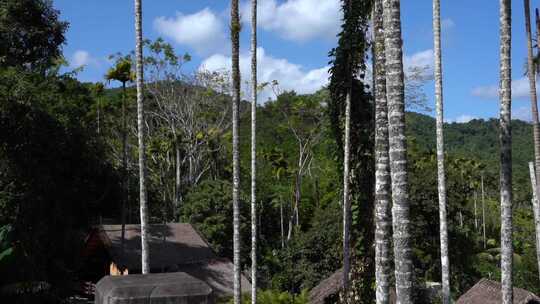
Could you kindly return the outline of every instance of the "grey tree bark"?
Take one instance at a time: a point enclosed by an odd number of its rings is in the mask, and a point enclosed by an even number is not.
[[[532,206],[534,217],[535,222],[536,242],[536,247],[537,259],[539,275],[540,277],[540,211],[538,199],[538,190],[537,183],[536,174],[533,162],[529,162],[529,166],[531,183],[533,197],[532,200]]]
[[[180,146],[178,142],[178,140],[176,140],[175,147],[175,186],[174,190],[175,194],[174,201],[174,208],[178,211],[180,206],[181,196],[181,167],[182,165],[180,151]]]
[[[233,184],[232,194],[233,206],[233,239],[234,285],[233,289],[234,303],[241,304],[241,277],[240,252],[241,248],[240,237],[240,223],[239,192],[239,172],[240,168],[239,159],[239,114],[240,92],[239,46],[240,25],[239,12],[239,5],[238,0],[231,0],[231,32],[232,54],[232,126],[232,132]]]
[[[437,165],[439,210],[440,230],[441,271],[442,273],[442,302],[446,304],[450,303],[450,279],[449,268],[448,241],[447,214],[445,165],[444,152],[444,135],[443,94],[442,71],[441,36],[440,9],[440,0],[433,0],[433,20],[435,67],[434,75],[435,79],[436,118]]]
[[[477,207],[477,190],[475,190],[474,193],[474,220],[475,230],[478,231],[478,224]]]
[[[128,203],[128,198],[129,176],[127,168],[128,159],[127,134],[127,125],[126,102],[126,85],[124,81],[122,84],[122,150],[122,192],[121,221],[121,256],[124,257],[125,239],[126,212],[126,206]]]
[[[412,303],[412,288],[413,280],[412,253],[410,241],[410,229],[407,162],[407,150],[405,132],[404,80],[401,29],[400,0],[383,0],[383,23],[385,34],[386,78],[387,98],[388,104],[390,169],[391,173],[392,197],[393,203],[392,210],[396,292],[397,303],[404,304]]]
[[[349,187],[350,163],[350,143],[351,99],[351,91],[349,87],[346,97],[345,122],[344,148],[343,181],[343,290],[346,300],[348,297],[349,284],[350,262],[350,191]]]
[[[481,186],[482,204],[482,220],[483,238],[483,248],[486,249],[486,234],[485,215],[485,201],[484,182],[483,174],[482,172],[481,179]]]
[[[512,221],[512,170],[511,147],[511,49],[511,0],[500,0],[500,86],[499,90],[500,106],[500,184],[501,222],[501,266],[502,304],[511,304],[513,300],[513,251],[512,236],[513,232]]]
[[[388,125],[388,110],[386,94],[386,82],[385,53],[383,19],[383,11],[382,0],[375,0],[373,14],[374,38],[374,46],[373,50],[374,62],[374,73],[373,78],[374,82],[375,104],[375,162],[376,166],[375,179],[375,251],[376,289],[376,304],[388,304],[390,300],[391,264],[391,228],[392,224],[391,219],[391,199],[389,158]]]
[[[251,300],[252,304],[256,304],[257,273],[257,219],[256,196],[256,124],[257,94],[257,0],[252,0],[251,11],[251,71],[252,93],[251,116],[251,261],[252,281]]]
[[[537,95],[536,88],[536,72],[533,52],[530,13],[530,0],[524,0],[525,23],[527,42],[527,72],[529,81],[531,108],[531,118],[533,129],[534,154],[535,164],[535,168],[540,168],[540,125],[538,117]],[[537,176],[536,180],[540,180],[538,176]],[[538,170],[534,171],[538,173]]]
[[[352,76],[351,70],[349,73],[347,83],[347,92],[345,102],[345,112],[344,141],[343,180],[343,218],[342,216],[343,226],[343,291],[345,302],[349,300],[348,294],[349,290],[350,258],[350,227],[351,223],[350,186],[349,180],[350,176],[350,135],[351,113]],[[349,11],[352,7],[352,0],[348,0],[347,3],[349,7]],[[349,61],[351,57],[351,54],[349,54]]]
[[[150,272],[149,255],[148,218],[147,200],[146,177],[145,133],[143,93],[143,62],[142,19],[142,0],[135,0],[135,18],[136,46],[136,77],[137,99],[137,114],[138,136],[139,171],[139,179],[140,211],[141,233],[141,241],[142,273],[146,274]]]

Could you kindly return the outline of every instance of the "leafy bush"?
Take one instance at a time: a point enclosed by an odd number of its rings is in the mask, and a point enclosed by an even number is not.
[[[296,295],[294,294],[272,290],[266,290],[257,292],[257,303],[264,304],[305,304],[309,303],[309,295],[306,289],[301,292],[301,293]],[[244,295],[241,302],[247,304],[251,303],[251,298],[249,295]],[[234,303],[232,299],[226,303]]]

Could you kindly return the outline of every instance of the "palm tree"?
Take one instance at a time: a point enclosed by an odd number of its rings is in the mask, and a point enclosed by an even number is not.
[[[239,126],[240,81],[239,58],[239,42],[240,26],[238,0],[231,0],[231,31],[232,53],[232,116],[233,124],[232,133],[233,175],[233,187],[232,191],[233,209],[233,251],[234,273],[234,285],[233,289],[234,297],[234,304],[241,304],[240,257],[240,251],[241,247],[240,240],[240,223],[239,219],[240,215],[239,204],[239,136],[238,132]]]
[[[410,236],[407,161],[407,152],[405,132],[404,81],[400,9],[400,0],[383,0],[383,20],[385,39],[386,75],[386,82],[388,107],[389,133],[389,150],[393,206],[392,211],[395,269],[396,295],[397,303],[406,304],[412,303],[412,283],[413,279],[412,256],[410,241]]]
[[[485,218],[486,220],[485,213],[485,200],[484,181],[484,176],[482,171],[481,178],[481,185],[482,205],[482,219],[483,239],[483,248],[485,249],[487,248],[486,243],[486,231]]]
[[[531,104],[531,117],[533,128],[534,155],[536,168],[532,168],[531,174],[538,174],[540,167],[540,124],[538,118],[537,96],[536,89],[536,75],[537,67],[535,67],[535,61],[533,53],[531,28],[530,13],[530,0],[524,0],[525,15],[528,57],[527,64],[527,72],[529,80]],[[538,200],[537,202],[538,192],[537,194],[538,188],[536,183],[539,179],[538,175],[534,178],[535,184],[532,185],[533,195],[533,208],[535,219],[535,227],[538,235],[539,228]],[[540,258],[540,244],[537,238],[537,247],[536,245],[537,256]],[[536,17],[537,31],[539,26],[538,19],[538,9],[536,12]],[[538,260],[540,266],[540,260],[539,261]]]
[[[352,71],[350,71],[348,75],[347,86],[347,92],[345,102],[345,120],[344,149],[343,172],[343,250],[343,286],[344,298],[348,300],[348,294],[350,266],[350,208],[351,210],[350,201],[350,191],[349,187],[350,169],[350,135],[351,113],[351,101]],[[352,0],[347,0],[347,4],[350,12],[352,9]],[[350,62],[351,55],[349,53],[348,57]]]
[[[525,18],[525,23],[527,39],[527,50],[528,54],[527,59],[527,72],[529,80],[530,92],[532,121],[533,129],[534,152],[535,164],[536,168],[539,168],[540,168],[540,126],[538,118],[537,96],[536,89],[536,78],[534,58],[533,52],[532,41],[530,14],[530,0],[524,0]],[[534,172],[538,172],[538,169],[537,170]]]
[[[443,108],[442,64],[441,45],[440,3],[440,0],[433,0],[433,22],[434,42],[435,64],[435,87],[436,109],[436,130],[437,152],[438,193],[439,203],[440,233],[441,266],[442,276],[442,299],[444,304],[448,304],[450,300],[449,264],[448,247],[447,209],[446,194],[445,164],[444,161],[444,138],[443,125],[444,123]]]
[[[121,121],[122,127],[121,126],[122,156],[122,184],[123,194],[121,212],[121,255],[124,255],[125,232],[126,216],[126,206],[128,202],[128,197],[129,193],[128,189],[129,185],[128,162],[128,150],[127,137],[128,133],[127,128],[127,115],[126,110],[127,106],[126,101],[126,84],[134,79],[134,76],[132,72],[132,65],[130,57],[118,58],[118,59],[114,67],[110,68],[104,78],[109,81],[114,80],[121,82],[122,86],[122,117]]]
[[[104,91],[104,84],[101,82],[97,82],[93,87],[93,92],[96,99],[97,112],[96,115],[97,130],[97,134],[100,134],[101,116],[101,101]]]
[[[533,196],[532,201],[532,205],[535,225],[536,239],[536,247],[537,259],[539,275],[540,275],[540,218],[540,214],[539,203],[537,193],[537,185],[536,174],[533,162],[529,162],[529,167],[531,183]]]
[[[252,32],[251,39],[251,46],[252,94],[251,117],[251,234],[252,232],[251,238],[252,246],[251,251],[252,269],[252,289],[251,294],[252,304],[256,304],[257,272],[257,220],[256,197],[256,120],[257,98],[257,17],[257,0],[252,0],[251,13],[251,28]]]
[[[140,199],[141,242],[142,273],[146,274],[150,272],[149,258],[148,219],[146,180],[145,149],[144,136],[145,132],[144,119],[143,90],[143,68],[142,15],[142,0],[135,0],[135,21],[136,43],[136,77],[137,99],[137,114],[138,136],[139,171]]]
[[[373,13],[374,35],[374,72],[373,76],[374,82],[375,104],[375,160],[376,164],[375,181],[375,223],[376,227],[375,236],[375,257],[376,279],[376,304],[382,304],[389,303],[391,272],[390,249],[391,251],[391,226],[390,203],[391,196],[390,187],[390,176],[388,148],[388,112],[386,94],[385,55],[382,0],[375,0]]]
[[[512,273],[513,259],[512,229],[512,173],[511,150],[511,41],[511,0],[500,0],[500,86],[499,90],[500,106],[500,186],[501,208],[501,266],[502,304],[511,304],[513,300],[513,277]]]

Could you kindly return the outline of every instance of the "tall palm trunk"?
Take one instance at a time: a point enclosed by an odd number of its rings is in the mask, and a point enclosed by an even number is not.
[[[234,284],[233,291],[235,304],[241,304],[241,286],[240,251],[241,247],[240,240],[240,228],[239,189],[239,172],[240,168],[239,159],[239,114],[240,92],[239,48],[239,42],[240,26],[238,0],[231,0],[231,31],[232,53],[232,121],[232,133],[233,183],[232,196],[233,204],[233,240]]]
[[[525,24],[527,40],[527,71],[529,82],[530,89],[531,113],[532,117],[531,118],[533,129],[534,153],[536,172],[538,172],[540,167],[540,126],[538,116],[537,96],[536,87],[536,70],[534,64],[534,59],[532,43],[532,39],[530,15],[530,0],[524,0],[525,18]],[[539,180],[538,175],[536,180]]]
[[[441,265],[442,279],[442,299],[444,304],[450,303],[450,284],[448,246],[447,212],[446,191],[445,165],[444,158],[444,137],[443,94],[442,71],[441,36],[440,11],[440,0],[433,0],[433,22],[434,42],[435,64],[435,87],[436,109],[436,131],[437,153],[438,192],[439,204],[440,236]]]
[[[383,0],[383,6],[385,41],[386,67],[386,80],[388,107],[389,133],[389,150],[393,205],[392,210],[396,289],[396,297],[397,303],[404,304],[412,303],[412,285],[413,281],[412,254],[410,242],[410,229],[408,187],[407,158],[407,152],[405,132],[404,80],[401,29],[400,0]]]
[[[486,220],[485,213],[485,201],[484,182],[483,174],[482,172],[481,179],[481,185],[482,205],[482,219],[483,239],[483,248],[486,249],[486,229],[485,218]]]
[[[178,143],[178,139],[176,139],[175,142],[175,180],[174,195],[175,193],[174,202],[174,207],[176,211],[179,211],[180,204],[181,198],[181,165],[180,144]]]
[[[252,29],[251,40],[251,46],[252,94],[251,117],[251,243],[252,279],[252,287],[251,294],[252,304],[256,304],[257,272],[257,228],[256,189],[256,119],[257,97],[257,0],[252,0],[251,13],[251,25]]]
[[[126,212],[126,206],[128,203],[128,198],[129,176],[127,168],[128,147],[127,146],[127,125],[126,102],[126,83],[122,81],[122,135],[122,181],[123,185],[122,190],[123,194],[122,196],[121,219],[121,256],[124,257],[125,239]]]
[[[537,259],[539,275],[540,277],[540,211],[538,197],[538,190],[537,185],[536,174],[533,162],[529,162],[529,166],[531,183],[533,196],[532,203],[535,224],[536,240],[536,247]]]
[[[350,260],[350,192],[349,186],[350,164],[350,142],[351,98],[351,90],[349,87],[346,97],[345,122],[344,148],[343,191],[343,290],[345,295],[345,299],[348,299],[347,295],[349,284]]]
[[[382,0],[375,0],[373,13],[374,35],[374,46],[373,50],[374,62],[373,76],[375,93],[375,161],[376,165],[375,180],[375,257],[376,279],[376,304],[389,304],[390,296],[391,268],[391,213],[390,206],[391,204],[389,156],[388,151],[389,147],[388,138],[388,111],[386,95],[386,82],[385,55]]]
[[[345,102],[345,120],[344,149],[343,172],[343,232],[343,289],[345,302],[348,302],[349,279],[350,267],[350,215],[351,210],[350,201],[350,185],[349,181],[350,175],[350,135],[351,113],[352,74],[350,70],[347,81],[347,92]],[[349,7],[349,11],[352,10],[352,0],[347,0],[347,4]],[[351,59],[351,53],[347,58]]]
[[[475,229],[478,233],[478,224],[477,207],[477,190],[475,190],[474,193],[474,221]]]
[[[511,142],[511,37],[511,0],[500,0],[500,86],[499,90],[500,102],[500,170],[501,228],[501,262],[502,304],[511,304],[513,300],[513,277],[512,268],[513,264],[512,223],[512,175]]]
[[[139,180],[140,210],[141,232],[141,245],[142,267],[142,274],[150,273],[149,254],[148,217],[146,181],[146,168],[145,141],[144,111],[143,96],[143,78],[142,21],[142,0],[135,0],[135,18],[136,46],[136,77],[137,99],[137,114],[138,136],[139,171]]]

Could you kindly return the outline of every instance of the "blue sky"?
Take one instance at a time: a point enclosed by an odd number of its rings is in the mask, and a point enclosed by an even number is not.
[[[499,60],[499,0],[443,0],[441,10],[443,26],[443,73],[446,119],[450,121],[466,121],[472,118],[498,117],[498,99],[497,95]],[[259,0],[259,79],[263,81],[278,80],[284,89],[295,89],[303,94],[315,91],[327,82],[328,52],[336,43],[335,35],[339,30],[340,21],[339,0]],[[202,66],[212,70],[226,69],[230,64],[230,46],[228,42],[229,0],[143,0],[143,29],[145,38],[154,39],[160,36],[173,45],[179,54],[187,52],[193,56],[192,62],[185,66],[186,71],[198,69]],[[84,65],[84,70],[77,76],[83,81],[101,81],[110,64],[107,59],[108,55],[118,52],[126,53],[134,49],[133,0],[94,0],[90,1],[74,0],[54,0],[54,6],[61,11],[61,19],[70,22],[64,54],[73,68]],[[406,66],[431,65],[433,60],[432,11],[431,0],[402,0],[402,24]],[[530,116],[528,93],[528,83],[524,76],[524,65],[526,58],[526,44],[522,1],[513,1],[513,40],[512,44],[513,72],[513,114],[515,118],[528,120]],[[249,24],[243,27],[241,43],[241,68],[244,78],[249,77]],[[425,87],[429,102],[433,103],[433,83],[428,83]],[[242,18],[249,18],[246,0],[241,0]],[[531,4],[533,8],[540,5],[540,0],[532,0]]]

